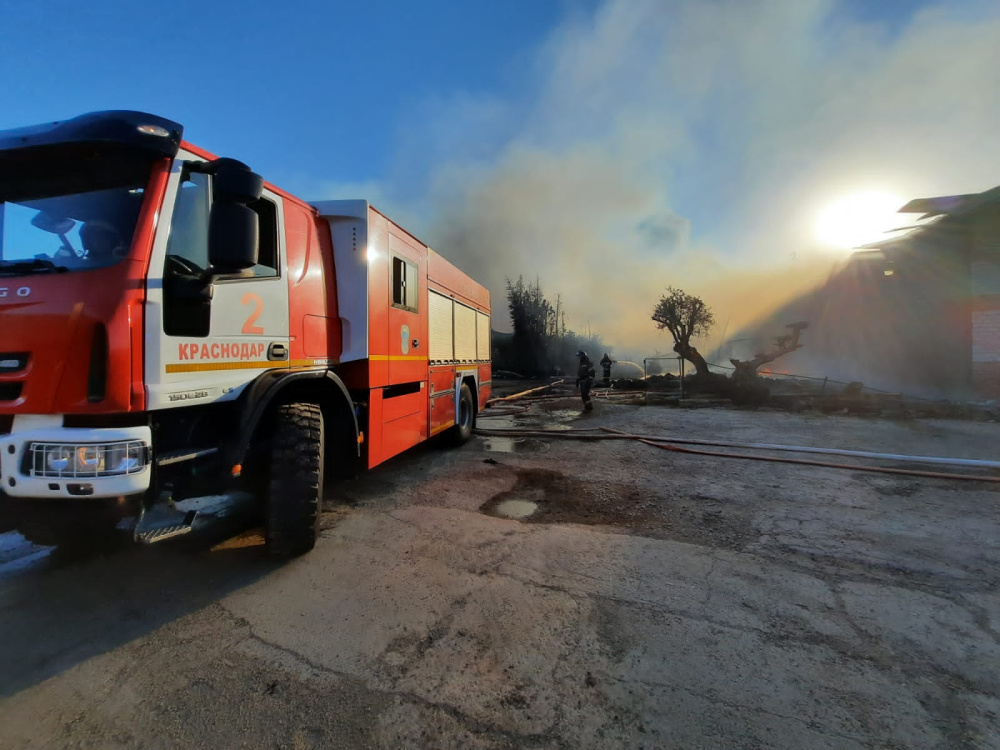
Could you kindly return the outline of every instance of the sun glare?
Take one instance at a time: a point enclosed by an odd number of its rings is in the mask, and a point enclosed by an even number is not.
[[[828,246],[845,249],[850,249],[879,240],[888,231],[898,227],[906,220],[896,212],[906,202],[898,196],[888,192],[872,190],[850,194],[832,203],[822,210],[816,220],[815,233],[818,240]]]

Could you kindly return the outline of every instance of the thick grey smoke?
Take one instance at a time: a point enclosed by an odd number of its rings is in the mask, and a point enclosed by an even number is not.
[[[571,328],[591,327],[622,348],[641,351],[667,347],[648,316],[660,292],[670,283],[702,296],[714,307],[719,326],[702,348],[714,346],[728,324],[730,334],[826,277],[838,256],[817,249],[812,224],[824,204],[851,192],[875,187],[906,197],[983,190],[999,182],[1000,62],[1000,7],[994,1],[928,5],[900,22],[884,24],[852,18],[849,5],[831,0],[609,0],[590,17],[574,17],[553,33],[509,96],[463,96],[425,108],[423,117],[406,124],[400,159],[402,181],[421,186],[411,194],[389,194],[425,239],[489,286],[502,312],[504,276],[538,277],[549,296],[562,293]]]

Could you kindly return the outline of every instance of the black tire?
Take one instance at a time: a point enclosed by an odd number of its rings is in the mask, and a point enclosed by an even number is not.
[[[462,445],[471,437],[475,421],[475,407],[471,390],[468,385],[463,383],[459,392],[458,420],[451,431],[451,441],[453,445]]]
[[[324,484],[324,423],[322,411],[318,405],[307,403],[294,403],[280,406],[275,416],[270,461],[270,475],[268,493],[265,504],[265,541],[268,555],[275,558],[289,558],[301,555],[313,549],[317,538],[319,516]]]

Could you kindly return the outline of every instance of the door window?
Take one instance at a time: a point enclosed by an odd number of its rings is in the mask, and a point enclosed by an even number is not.
[[[204,274],[210,268],[208,244],[210,215],[212,202],[211,177],[203,173],[193,172],[185,176],[180,186],[176,200],[168,238],[163,276],[164,282],[164,332],[169,335],[200,337],[207,337],[210,327],[211,301],[198,293],[208,285]],[[237,275],[218,277],[219,281],[279,277],[278,236],[278,214],[276,204],[265,196],[248,205],[258,216],[259,238],[258,264]]]
[[[413,312],[418,312],[418,269],[416,265],[398,256],[392,256],[392,292],[393,306],[402,309]]]
[[[182,262],[192,270],[203,271],[208,268],[208,232],[211,197],[209,190],[209,178],[207,174],[195,173],[188,176],[181,185],[175,203],[166,253],[165,276],[179,272],[178,262]]]

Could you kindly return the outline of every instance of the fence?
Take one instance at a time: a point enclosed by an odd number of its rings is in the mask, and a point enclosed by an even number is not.
[[[646,393],[678,393],[680,397],[684,397],[685,360],[680,356],[658,356],[643,358],[643,379],[646,385]],[[654,375],[649,373],[649,363],[657,361],[672,361],[675,367],[665,370],[659,367]]]
[[[653,392],[679,392],[682,398],[684,393],[683,381],[685,370],[685,359],[675,356],[656,356],[643,359],[644,379],[647,383],[647,390]],[[844,387],[855,383],[822,376],[805,375],[784,371],[778,372],[765,368],[757,371],[759,376],[773,381],[793,383],[799,387],[811,384],[818,388],[818,396],[834,395]],[[881,389],[859,383],[859,392],[879,394],[904,398],[910,400],[931,403],[943,402],[948,399],[938,399]],[[666,377],[662,380],[648,373],[648,363],[657,360],[673,360],[676,364],[674,370],[671,374],[679,380],[675,383]],[[732,366],[709,362],[708,366],[711,371],[721,374],[728,374],[736,369]]]

